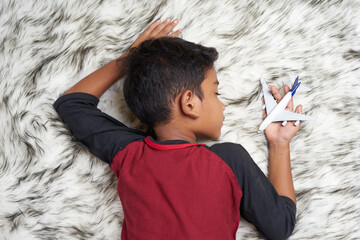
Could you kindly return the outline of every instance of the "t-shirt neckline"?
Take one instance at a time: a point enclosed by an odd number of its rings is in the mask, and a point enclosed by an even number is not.
[[[197,146],[204,145],[206,144],[198,143],[191,143],[185,140],[173,140],[159,141],[153,140],[155,139],[151,136],[147,136],[145,139],[145,143],[151,147],[162,150],[165,150],[178,149],[193,146]]]

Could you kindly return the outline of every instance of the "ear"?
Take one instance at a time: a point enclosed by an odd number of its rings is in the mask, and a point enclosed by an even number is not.
[[[188,90],[186,90],[181,96],[180,101],[181,109],[183,113],[191,118],[196,119],[200,117],[201,103],[201,101],[198,96],[195,95],[192,91]]]

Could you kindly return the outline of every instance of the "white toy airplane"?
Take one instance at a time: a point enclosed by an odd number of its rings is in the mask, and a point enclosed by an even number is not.
[[[297,121],[293,124],[296,126],[299,124],[300,120],[315,120],[311,116],[295,113],[285,110],[288,103],[292,98],[297,90],[300,91],[307,91],[311,90],[310,88],[303,86],[300,87],[301,82],[298,82],[298,75],[296,78],[290,73],[290,77],[293,83],[292,88],[282,99],[282,100],[277,104],[265,81],[261,75],[260,79],[262,87],[262,92],[264,96],[265,106],[264,104],[263,109],[266,109],[267,116],[262,123],[259,128],[260,132],[264,130],[270,123],[278,121],[283,121],[282,125],[285,126],[288,121]]]

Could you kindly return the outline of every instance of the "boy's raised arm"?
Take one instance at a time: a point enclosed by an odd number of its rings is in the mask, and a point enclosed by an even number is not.
[[[293,200],[296,205],[296,199],[291,170],[290,157],[290,141],[298,131],[300,128],[301,123],[297,126],[294,126],[292,121],[288,123],[283,127],[280,122],[276,122],[270,124],[265,130],[265,135],[268,142],[269,152],[269,170],[268,177],[270,181],[273,185],[277,191],[279,195],[288,197]],[[282,97],[278,89],[274,86],[270,86],[270,89],[275,99],[279,102],[282,98]],[[292,100],[287,104],[286,110],[290,111],[294,111],[293,100]],[[302,105],[298,105],[295,110],[298,114],[302,112]],[[284,90],[285,94],[290,91],[289,86],[285,85]],[[266,117],[266,113],[264,110],[264,118]]]
[[[140,131],[129,128],[119,121],[103,112],[97,108],[100,96],[115,82],[125,74],[125,67],[123,61],[116,61],[120,58],[116,59],[82,79],[57,99],[53,106],[77,140],[83,144],[95,155],[105,162],[111,164],[114,157],[117,152],[125,147],[131,142],[144,138],[146,134]],[[149,38],[155,38],[167,36],[173,30],[178,21],[171,21],[170,19],[163,22],[157,21],[151,24],[129,48],[137,47],[140,43]],[[179,35],[181,30],[171,33],[170,37],[175,37]],[[128,51],[121,58],[126,57]]]
[[[97,97],[98,98],[114,83],[125,74],[124,70],[125,68],[123,62],[117,60],[124,57],[128,54],[128,50],[126,53],[85,77],[77,83],[64,93],[64,95],[75,92],[81,92],[88,93]],[[169,37],[176,37],[180,34],[182,29],[177,30],[170,35],[169,34],[174,28],[178,22],[177,20],[172,20],[168,18],[163,22],[158,20],[151,24],[139,37],[131,46],[130,48],[136,47],[142,42],[150,38],[155,38],[164,37],[169,35]]]

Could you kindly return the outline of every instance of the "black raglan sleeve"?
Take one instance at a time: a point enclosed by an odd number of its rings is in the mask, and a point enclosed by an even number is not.
[[[104,113],[96,107],[100,100],[96,96],[86,93],[77,92],[64,95],[58,98],[53,105],[55,109],[71,131],[75,138],[77,140],[87,147],[91,152],[103,161],[108,163],[110,165],[114,156],[115,156],[118,151],[124,148],[131,142],[144,139],[146,134],[137,130],[129,128],[114,118]]]
[[[248,221],[254,224],[266,239],[286,239],[291,235],[295,226],[296,206],[294,202],[289,198],[284,196],[280,196],[268,179],[256,164],[248,153],[240,144],[228,143],[214,144],[210,149],[225,161],[233,171],[241,188],[243,195],[241,202],[240,209],[241,215]]]

